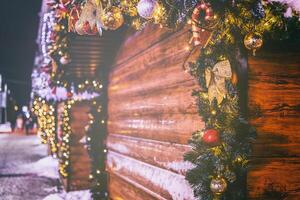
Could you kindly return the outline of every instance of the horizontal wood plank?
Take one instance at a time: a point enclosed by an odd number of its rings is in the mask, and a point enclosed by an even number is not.
[[[111,200],[126,200],[130,199],[139,200],[155,200],[161,198],[161,196],[157,195],[143,187],[137,183],[129,180],[125,177],[111,173],[109,179],[109,195]]]
[[[198,119],[200,118],[196,115],[167,114],[166,114],[160,114],[162,115],[142,116],[129,116],[126,118],[109,118],[108,125],[108,129],[109,133],[119,134],[138,137],[144,138],[175,143],[182,144],[187,144],[192,135],[192,133],[204,127],[204,123]]]
[[[248,177],[248,184],[249,196],[254,199],[291,199],[296,200],[294,194],[300,194],[300,175],[299,171],[300,167],[300,158],[264,158],[262,159],[254,159],[252,163],[252,167],[250,170]],[[280,195],[284,195],[285,197],[279,198]]]
[[[184,153],[190,150],[190,146],[184,145],[174,144],[169,142],[165,142],[143,139],[114,134],[110,134],[107,140],[107,147],[111,150],[120,154],[128,156],[139,160],[149,164],[175,172],[181,174],[185,174],[186,171],[192,167],[191,163],[185,162],[182,160]]]

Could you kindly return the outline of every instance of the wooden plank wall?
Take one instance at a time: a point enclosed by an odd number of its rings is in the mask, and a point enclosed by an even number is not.
[[[141,32],[135,33],[130,33],[123,43],[111,72],[109,82],[108,129],[109,135],[107,143],[109,150],[107,163],[111,176],[109,187],[112,199],[193,199],[193,192],[183,176],[186,171],[192,166],[182,160],[183,154],[189,150],[187,142],[193,132],[204,126],[197,112],[197,108],[191,94],[192,90],[197,88],[197,84],[189,74],[185,73],[182,67],[182,62],[187,55],[187,50],[181,47],[186,46],[189,39],[188,28],[180,31],[170,31],[153,26],[149,26]]]
[[[253,166],[250,171],[248,180],[249,182],[248,187],[250,196],[255,199],[294,200],[300,199],[300,97],[300,51],[299,47],[294,48],[294,45],[281,45],[281,51],[273,50],[268,52],[260,51],[256,57],[251,57],[249,60],[250,67],[249,72],[249,101],[251,122],[257,129],[258,135],[257,142],[254,146],[254,151]]]
[[[135,33],[128,33],[121,47],[110,74],[108,93],[109,100],[108,109],[108,151],[107,163],[110,174],[109,190],[112,199],[136,200],[155,199],[194,199],[191,188],[185,180],[184,175],[191,165],[183,161],[183,154],[189,150],[188,141],[194,131],[204,126],[198,114],[195,100],[191,95],[192,90],[198,87],[194,79],[183,71],[182,65],[187,53],[185,47],[189,39],[188,28],[177,31],[172,31],[148,25],[143,31]],[[296,91],[300,91],[299,84],[299,58],[294,54],[282,55],[278,54],[276,59],[273,58],[274,54],[268,55],[262,57],[250,58],[250,81],[249,85],[250,109],[253,115],[251,123],[258,128],[258,140],[254,147],[253,168],[248,178],[249,182],[249,196],[253,199],[277,199],[267,195],[270,188],[284,190],[289,193],[289,199],[295,199],[299,191],[300,181],[299,162],[298,156],[299,152],[299,108]],[[296,174],[290,176],[291,172]]]

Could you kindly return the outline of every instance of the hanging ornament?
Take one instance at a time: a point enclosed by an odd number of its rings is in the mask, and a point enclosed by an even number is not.
[[[101,20],[103,24],[104,27],[111,30],[115,30],[122,26],[124,19],[121,11],[120,8],[113,6],[108,6],[108,7],[104,9],[102,14],[101,15]]]
[[[90,35],[94,35],[98,33],[101,35],[102,33],[102,27],[103,29],[102,23],[100,20],[100,16],[102,12],[103,11],[101,1],[100,3],[96,3],[99,1],[95,0],[88,0],[84,6],[82,10],[81,14],[78,21],[75,24],[75,30],[78,34],[82,35],[86,34]]]
[[[224,60],[226,61],[221,61],[216,64],[213,68],[206,68],[205,73],[206,85],[208,89],[208,98],[210,103],[212,103],[214,99],[216,99],[218,104],[221,104],[224,98],[226,97],[227,93],[226,85],[225,83],[227,79],[231,79],[232,75],[231,66],[229,60]]]
[[[210,187],[210,188],[214,195],[215,200],[220,199],[221,195],[226,191],[227,187],[227,183],[225,179],[221,177],[219,177],[219,176],[211,180]]]
[[[76,23],[79,19],[81,10],[81,6],[74,6],[71,10],[69,14],[68,21],[68,31],[70,32],[74,32],[75,30],[75,25]]]
[[[218,131],[214,129],[207,129],[209,130],[205,130],[202,137],[202,141],[207,144],[211,145],[215,145],[219,143],[220,140]]]
[[[132,17],[137,15],[137,8],[136,6],[138,2],[138,0],[121,0],[120,3],[121,9],[123,12],[124,13],[127,15],[132,16]]]
[[[260,49],[261,48],[263,44],[263,40],[262,35],[256,32],[251,32],[247,34],[244,39],[244,43],[245,47],[249,50],[252,50],[253,51],[253,55],[255,56],[256,50]]]
[[[64,55],[66,56],[62,56],[60,59],[60,63],[63,65],[66,65],[70,63],[70,57],[68,55]]]
[[[158,2],[155,0],[140,0],[137,6],[137,11],[139,15],[143,18],[147,19],[151,19],[153,16],[153,14],[155,10],[158,5]]]
[[[197,46],[201,44],[201,32],[203,32],[206,30],[205,29],[209,28],[213,25],[216,18],[216,16],[214,15],[210,5],[208,3],[200,2],[195,8],[193,11],[192,16],[190,21],[189,19],[189,24],[193,25],[192,26],[192,32],[193,36],[192,39],[194,43],[195,46]]]

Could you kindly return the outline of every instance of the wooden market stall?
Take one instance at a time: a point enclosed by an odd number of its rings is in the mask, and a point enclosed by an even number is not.
[[[184,175],[187,169],[191,167],[189,163],[183,161],[183,154],[189,150],[188,142],[194,131],[204,126],[198,114],[195,100],[191,95],[192,91],[199,87],[194,79],[189,74],[184,72],[182,66],[188,52],[183,48],[189,39],[188,28],[177,31],[172,31],[154,26],[149,26],[140,32],[129,32],[120,49],[110,73],[109,79],[108,132],[109,136],[107,143],[109,150],[107,161],[110,177],[109,190],[112,199],[194,199],[191,188],[185,180]],[[274,51],[260,51],[256,57],[249,56],[249,107],[251,123],[257,128],[258,136],[254,146],[254,154],[252,160],[252,165],[248,178],[248,189],[249,197],[253,199],[296,199],[299,194],[299,172],[300,164],[298,155],[299,145],[299,131],[297,127],[300,121],[299,114],[299,96],[300,50],[285,45],[286,50]]]
[[[61,181],[67,191],[90,189],[94,199],[133,200],[164,199],[187,200],[197,199],[194,195],[207,199],[236,200],[245,199],[246,192],[249,199],[278,200],[297,200],[300,193],[299,125],[300,119],[299,87],[300,73],[300,55],[299,42],[291,43],[284,41],[278,43],[266,44],[254,56],[245,48],[255,51],[263,45],[263,33],[277,32],[268,25],[276,25],[286,18],[282,4],[280,13],[274,6],[265,11],[262,1],[222,3],[199,1],[179,1],[175,3],[156,1],[110,1],[59,1],[49,5],[51,9],[49,20],[44,22],[44,32],[41,39],[48,44],[45,52],[41,50],[42,60],[48,60],[48,65],[39,67],[46,71],[51,78],[47,83],[50,89],[61,87],[66,90],[67,98],[62,102],[57,102],[57,128]],[[186,162],[183,156],[191,150],[191,140],[196,147]],[[251,129],[247,121],[257,130],[257,140],[252,140]],[[250,159],[250,168],[245,171],[250,153],[250,140],[253,150]],[[194,68],[185,66],[187,60],[197,62]],[[212,131],[214,139],[205,140],[205,134]],[[191,37],[196,51],[192,52],[189,44]],[[84,94],[93,96],[88,99],[81,98]],[[99,103],[94,99],[97,95],[102,98]],[[140,31],[135,31],[124,24],[134,27]],[[264,23],[264,17],[270,20]],[[213,74],[220,69],[220,74]],[[43,38],[46,34],[50,38]],[[221,15],[224,19],[218,20]],[[165,16],[168,10],[169,16]]]

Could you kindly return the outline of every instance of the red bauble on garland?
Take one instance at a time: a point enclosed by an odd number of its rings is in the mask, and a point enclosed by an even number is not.
[[[217,130],[213,129],[207,129],[209,130],[205,130],[202,138],[202,141],[207,144],[212,145],[216,145],[220,142],[219,133]]]

